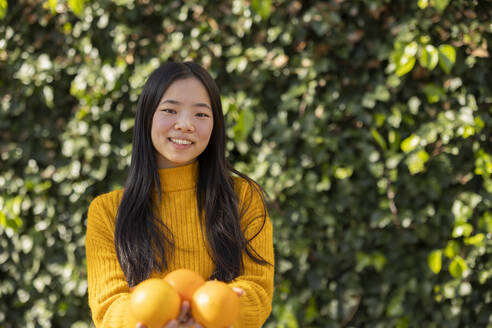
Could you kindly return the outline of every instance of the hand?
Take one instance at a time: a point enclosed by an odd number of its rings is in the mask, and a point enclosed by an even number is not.
[[[247,293],[244,290],[238,287],[232,287],[233,291],[240,297],[245,295]]]
[[[163,328],[183,328],[187,327],[200,328],[204,328],[200,324],[196,323],[192,317],[190,311],[190,305],[188,301],[183,301],[181,305],[181,309],[177,319],[174,319],[168,322]],[[236,287],[232,287],[233,291],[240,297],[245,295],[247,293],[243,289]],[[148,328],[142,323],[138,323],[136,328]],[[230,326],[226,328],[233,328]]]
[[[202,326],[195,322],[191,316],[190,311],[190,305],[188,301],[182,301],[180,313],[177,318],[170,321],[162,328],[183,328],[188,327],[199,328],[203,328]],[[142,323],[138,323],[135,328],[148,328]]]

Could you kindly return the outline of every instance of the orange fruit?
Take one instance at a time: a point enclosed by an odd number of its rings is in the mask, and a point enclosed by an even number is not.
[[[186,300],[191,303],[192,298],[195,291],[201,286],[205,283],[204,278],[197,273],[191,270],[187,269],[178,269],[167,274],[164,278],[179,294],[182,300],[182,301]]]
[[[151,278],[140,283],[132,290],[130,300],[130,308],[133,318],[138,322],[145,324],[149,328],[160,328],[166,324],[169,321],[176,318],[179,314],[181,301],[179,295],[176,290],[165,281],[161,279]]]
[[[234,292],[230,286],[223,282],[215,280],[213,281],[208,281],[195,291],[192,301],[191,306],[192,315],[196,322],[207,328],[225,328],[235,323],[239,316],[239,306],[240,308],[239,296]]]

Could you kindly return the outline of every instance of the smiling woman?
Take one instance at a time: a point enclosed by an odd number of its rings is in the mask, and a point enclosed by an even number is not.
[[[140,95],[135,121],[132,158],[125,187],[96,197],[89,206],[86,240],[86,249],[90,307],[96,327],[114,328],[119,327],[143,327],[142,323],[135,322],[129,313],[130,289],[147,278],[162,278],[169,272],[182,268],[192,270],[206,279],[225,281],[240,297],[240,315],[234,327],[260,327],[270,314],[273,291],[274,258],[273,245],[273,230],[264,202],[263,191],[252,179],[234,169],[225,157],[225,128],[219,89],[208,72],[194,62],[166,63],[151,74]],[[190,326],[196,323],[185,300],[179,318],[168,323],[167,327],[178,324]]]
[[[152,135],[152,142],[157,152],[157,166],[160,168],[168,168],[188,164],[194,161],[205,149],[209,142],[213,127],[213,115],[208,94],[206,89],[200,81],[194,78],[187,78],[173,83],[165,92],[158,107],[153,116],[151,137]],[[188,91],[193,89],[193,93]]]

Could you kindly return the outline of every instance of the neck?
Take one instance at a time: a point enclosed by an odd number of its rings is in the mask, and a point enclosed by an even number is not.
[[[196,182],[198,175],[198,168],[199,162],[195,160],[195,162],[188,164],[180,166],[167,168],[160,168],[158,169],[160,181],[162,192],[173,191],[188,189],[192,189],[196,187]]]

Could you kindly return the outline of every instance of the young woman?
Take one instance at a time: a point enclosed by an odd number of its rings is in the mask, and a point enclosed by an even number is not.
[[[156,69],[150,76],[141,93],[135,120],[132,157],[127,180],[123,189],[97,196],[89,206],[86,240],[89,303],[96,328],[144,327],[139,323],[133,322],[129,314],[130,288],[149,277],[163,277],[169,272],[179,268],[191,269],[207,279],[216,279],[226,282],[240,295],[240,317],[235,327],[260,327],[270,314],[273,291],[274,259],[271,223],[267,213],[261,188],[248,177],[232,168],[225,156],[225,128],[219,89],[207,71],[199,65],[191,62],[177,63],[169,62]],[[183,302],[181,315],[166,326],[170,327],[182,324],[189,325],[193,323],[188,304]]]

